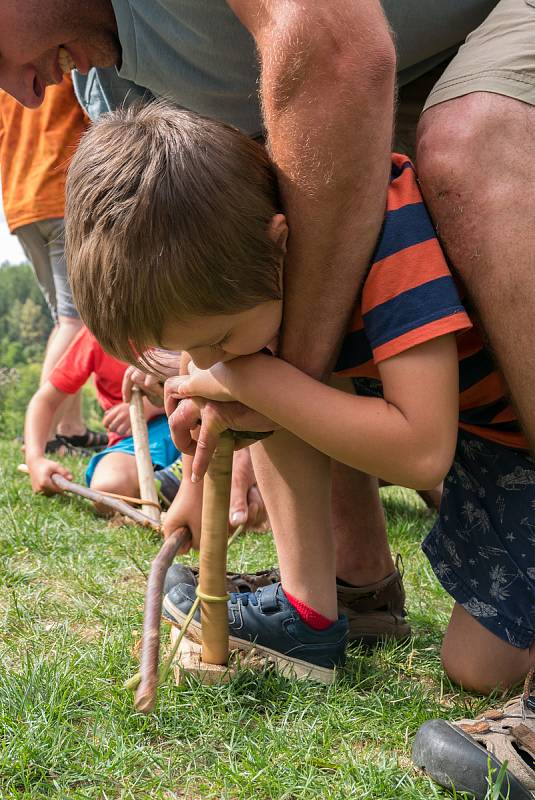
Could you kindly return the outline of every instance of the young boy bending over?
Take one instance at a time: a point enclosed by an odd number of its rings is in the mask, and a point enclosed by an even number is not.
[[[25,452],[34,491],[58,492],[50,477],[57,472],[68,478],[72,477],[66,468],[45,457],[46,440],[52,421],[66,399],[80,390],[93,373],[98,401],[104,413],[103,421],[108,433],[108,447],[91,458],[86,473],[87,483],[94,489],[111,492],[131,497],[140,497],[133,441],[131,431],[128,404],[121,401],[122,379],[128,365],[106,354],[87,328],[83,327],[45,382],[34,395],[28,407],[25,425]],[[148,421],[149,443],[151,455],[162,488],[169,484],[167,470],[180,455],[172,442],[166,417],[162,413],[162,407],[154,406],[144,397],[145,414]],[[163,501],[171,502],[173,498],[164,496]]]
[[[363,285],[346,288],[359,297],[329,385],[319,383],[273,355],[282,316],[284,255],[288,227],[280,206],[275,175],[264,149],[233,129],[160,104],[108,115],[86,136],[72,164],[68,190],[67,241],[73,291],[82,316],[105,348],[127,360],[154,346],[188,351],[194,362],[191,376],[168,381],[168,413],[181,415],[176,399],[193,396],[221,402],[238,401],[268,417],[281,429],[260,445],[266,454],[256,471],[273,528],[282,582],[251,595],[230,596],[229,615],[231,642],[276,654],[280,662],[328,681],[344,657],[346,621],[337,614],[335,563],[331,526],[331,461],[337,461],[395,484],[431,489],[447,474],[440,518],[423,546],[439,579],[456,602],[446,639],[445,663],[453,678],[471,657],[498,669],[502,685],[517,681],[529,666],[529,648],[535,636],[535,550],[530,521],[535,494],[535,468],[489,353],[467,315],[424,206],[412,166],[404,156],[393,155],[384,225]],[[197,450],[181,488],[185,524],[205,468],[212,434],[210,415],[204,415]],[[166,615],[179,625],[192,604],[193,588],[178,584],[165,599]]]

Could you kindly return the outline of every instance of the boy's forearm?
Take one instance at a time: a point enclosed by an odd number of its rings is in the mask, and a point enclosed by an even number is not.
[[[395,74],[395,53],[379,1],[359,4],[342,0],[326,3],[298,4],[274,0],[263,2],[249,23],[257,41],[262,61],[261,87],[269,150],[278,170],[281,192],[291,231],[285,269],[285,312],[280,355],[316,378],[328,376],[356,298],[357,292],[375,245],[383,218],[390,162]],[[258,3],[235,1],[231,5],[257,7]]]
[[[25,456],[26,462],[29,466],[38,459],[45,457],[45,450],[48,439],[49,432],[54,418],[55,410],[47,401],[37,395],[35,395],[29,403],[26,415],[25,422],[24,440],[25,444]]]
[[[441,466],[442,461],[429,456],[429,448],[422,442],[417,424],[407,419],[398,407],[381,399],[355,396],[322,384],[281,360],[259,356],[232,364],[231,392],[236,399],[272,419],[279,425],[333,459],[359,470],[383,478],[391,483],[422,488],[430,488],[440,482],[449,465]]]

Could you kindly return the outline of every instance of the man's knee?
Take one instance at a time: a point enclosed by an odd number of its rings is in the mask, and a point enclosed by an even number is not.
[[[470,186],[479,194],[488,185],[500,191],[515,185],[510,179],[510,170],[528,180],[525,158],[534,156],[535,146],[529,131],[535,122],[535,107],[509,97],[485,92],[477,92],[439,104],[425,111],[420,120],[417,133],[417,163],[419,176],[424,186],[439,187],[453,190],[457,187]],[[501,181],[504,176],[510,180]]]
[[[492,145],[495,135],[499,130],[499,115],[501,102],[495,103],[487,93],[474,93],[432,107],[422,114],[417,133],[417,164],[419,176],[423,186],[433,194],[462,192],[463,186],[471,184],[483,174],[493,175],[485,154]]]

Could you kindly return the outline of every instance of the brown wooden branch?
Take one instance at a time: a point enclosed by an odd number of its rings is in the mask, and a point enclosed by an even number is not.
[[[140,663],[140,680],[135,697],[135,708],[143,713],[150,713],[153,709],[155,704],[158,681],[158,664],[160,644],[160,623],[162,604],[163,587],[166,574],[178,551],[190,542],[191,536],[188,528],[181,527],[167,538],[151,565],[146,591],[145,600],[143,630]]]
[[[157,492],[154,479],[154,471],[150,454],[148,430],[144,412],[143,395],[138,387],[133,387],[131,394],[130,409],[130,415],[132,435],[134,442],[135,454],[139,485],[140,497],[149,499],[152,503],[141,506],[143,513],[157,523],[160,521],[160,512]]]
[[[89,488],[68,480],[58,473],[53,473],[51,477],[52,481],[59,490],[69,492],[85,498],[106,507],[131,519],[139,525],[151,528],[160,533],[162,532],[161,525],[141,512],[133,508],[124,501],[110,497],[96,490]],[[29,470],[26,464],[22,464],[17,467],[19,471],[29,474]]]

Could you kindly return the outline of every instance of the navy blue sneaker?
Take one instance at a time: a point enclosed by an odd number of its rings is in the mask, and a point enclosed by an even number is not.
[[[231,649],[252,650],[266,657],[275,664],[280,673],[295,677],[305,677],[328,684],[334,680],[336,669],[344,664],[348,627],[347,618],[343,615],[326,630],[316,631],[304,623],[286,597],[280,583],[259,588],[255,593],[232,593],[228,602],[229,644]],[[179,583],[165,597],[163,603],[163,619],[177,627],[181,626],[196,597],[195,587],[188,583]],[[198,609],[188,629],[188,636],[195,641],[201,642],[200,608]]]

